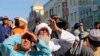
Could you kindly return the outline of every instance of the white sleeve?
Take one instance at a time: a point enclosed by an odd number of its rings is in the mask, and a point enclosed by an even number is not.
[[[60,36],[60,40],[61,39],[73,44],[75,40],[75,36],[71,33],[65,30],[62,30],[62,32]]]
[[[59,44],[57,39],[51,39],[53,40],[49,41],[49,47],[52,53],[53,52],[58,51],[61,47]]]

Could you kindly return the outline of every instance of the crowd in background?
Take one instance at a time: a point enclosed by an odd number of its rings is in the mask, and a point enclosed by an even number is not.
[[[40,18],[36,18],[35,20],[35,24],[33,29],[29,31],[27,27],[29,22],[25,19],[21,17],[18,17],[14,18],[14,21],[9,19],[7,16],[0,17],[0,21],[2,22],[0,25],[0,56],[100,56],[100,22],[95,22],[94,26],[95,26],[94,28],[85,30],[84,28],[84,24],[81,22],[75,23],[75,25],[74,25],[72,30],[70,30],[69,25],[66,21],[62,20],[59,20],[60,17],[55,15],[51,15],[49,21],[48,19],[48,23],[42,22]]]

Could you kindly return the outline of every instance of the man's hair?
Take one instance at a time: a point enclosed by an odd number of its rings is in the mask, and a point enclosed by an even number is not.
[[[100,45],[100,41],[94,41],[89,38],[89,43],[95,47],[99,47]]]
[[[15,19],[15,26],[19,26],[19,20],[17,19]]]
[[[11,21],[13,24],[13,20],[8,20]]]
[[[97,28],[97,25],[100,24],[100,22],[95,22],[94,26],[95,24],[95,28]]]
[[[7,18],[3,18],[2,21],[5,20],[10,20]]]
[[[98,26],[96,25],[100,24],[100,22],[95,22],[95,26]]]
[[[67,22],[63,21],[59,22],[57,24],[58,27],[65,30],[69,28],[69,24]]]
[[[9,20],[8,16],[4,16],[3,18],[2,16],[2,20]]]
[[[75,23],[74,28],[74,29],[78,29],[80,27],[80,23]]]
[[[40,22],[42,20],[40,18],[36,18],[35,21],[36,22]]]
[[[22,39],[27,39],[32,42],[32,38],[33,36],[28,33],[25,33],[22,37]]]

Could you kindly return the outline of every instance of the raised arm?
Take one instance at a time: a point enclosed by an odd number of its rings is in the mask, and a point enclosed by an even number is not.
[[[45,42],[44,40],[40,39],[38,39],[36,35],[32,33],[28,32],[26,32],[33,36],[32,39],[33,41],[40,50],[40,51],[33,52],[33,55],[44,55],[49,56],[50,55],[50,51],[48,46]]]
[[[17,35],[13,35],[8,38],[2,43],[0,43],[0,52],[4,55],[2,56],[7,56],[13,51],[13,47],[15,44],[19,44],[20,43],[20,39],[21,39],[19,34],[15,34]]]
[[[14,35],[13,35],[6,39],[3,43],[5,45],[7,45],[5,46],[11,50],[13,50],[14,45],[20,44],[21,42],[21,35],[17,34],[16,34]]]
[[[40,55],[49,56],[50,54],[51,53],[49,48],[45,42],[45,41],[40,39],[39,42],[36,43],[36,46],[41,50],[34,52],[33,51],[33,55]]]
[[[59,38],[73,44],[75,40],[75,36],[71,33],[65,30],[59,28],[56,24],[55,20],[51,19],[50,20],[50,24],[52,28],[53,29],[58,33],[60,34]]]

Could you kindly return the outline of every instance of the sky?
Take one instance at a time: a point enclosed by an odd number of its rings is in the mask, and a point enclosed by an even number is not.
[[[34,4],[35,0],[0,0],[0,16],[7,16],[11,19],[15,18],[16,17],[20,17],[18,16],[25,18],[27,18],[29,15],[30,10],[31,12],[31,6]],[[49,0],[40,0],[40,1],[43,5]]]

